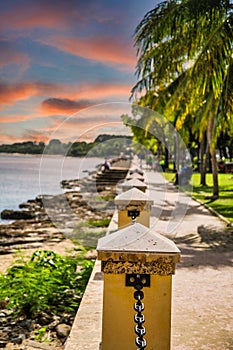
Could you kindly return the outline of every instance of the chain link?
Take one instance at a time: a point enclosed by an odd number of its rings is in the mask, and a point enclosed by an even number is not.
[[[145,349],[147,344],[145,339],[143,337],[146,333],[145,327],[143,325],[144,321],[145,323],[145,318],[142,312],[144,309],[144,304],[141,300],[144,298],[144,294],[142,290],[143,286],[143,284],[141,280],[140,275],[136,275],[136,282],[133,287],[137,290],[134,293],[134,299],[136,299],[136,301],[134,305],[134,310],[138,312],[134,316],[134,320],[136,324],[135,328],[135,332],[137,336],[135,340],[135,342],[137,346],[137,350],[143,350]]]

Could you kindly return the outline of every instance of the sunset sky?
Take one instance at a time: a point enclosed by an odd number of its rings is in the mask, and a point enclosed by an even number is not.
[[[69,140],[69,128],[73,129],[77,138],[89,133],[85,132],[99,123],[105,123],[111,119],[106,112],[102,120],[98,113],[101,109],[93,106],[117,102],[128,103],[131,89],[136,81],[135,71],[136,59],[136,50],[133,46],[133,34],[137,25],[146,13],[153,8],[159,1],[153,0],[55,0],[9,0],[0,2],[0,51],[0,144],[22,141],[48,141],[53,135],[64,140]],[[75,121],[63,122],[76,112]],[[113,123],[118,120],[113,118]]]

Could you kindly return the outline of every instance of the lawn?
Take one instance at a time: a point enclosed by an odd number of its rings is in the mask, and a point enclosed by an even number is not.
[[[206,204],[224,217],[229,221],[233,222],[233,174],[218,174],[219,182],[219,197],[217,200],[211,201],[205,197],[212,196],[212,187],[213,183],[212,178],[212,174],[207,174],[206,179],[206,186],[200,185],[200,173],[194,173],[191,180],[191,183],[193,187],[191,195],[195,198]],[[174,174],[168,173],[164,173],[165,177],[170,182],[173,176],[174,178]]]
[[[191,182],[193,186],[193,194],[192,192],[193,197],[198,199],[212,208],[224,217],[233,223],[233,175],[229,174],[218,174],[219,184],[219,198],[216,200],[211,202],[204,197],[212,195],[212,187],[213,183],[212,178],[212,174],[207,174],[206,181],[207,186],[200,186],[200,174],[193,174]]]

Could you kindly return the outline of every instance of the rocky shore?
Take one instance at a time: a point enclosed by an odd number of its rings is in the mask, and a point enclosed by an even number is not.
[[[0,254],[12,253],[20,249],[34,248],[38,248],[42,246],[43,242],[56,242],[60,241],[66,237],[71,237],[74,230],[84,218],[99,220],[103,218],[111,218],[114,208],[114,203],[110,200],[109,193],[111,193],[113,198],[116,191],[116,184],[126,176],[128,169],[129,161],[125,160],[125,164],[123,160],[119,161],[121,167],[114,166],[109,170],[105,172],[100,171],[94,172],[82,180],[66,180],[62,181],[61,186],[64,193],[57,195],[41,195],[37,197],[19,205],[19,210],[5,210],[1,212],[1,218],[7,220],[14,220],[13,222],[0,225]],[[114,165],[119,164],[115,162]]]
[[[22,250],[30,252],[39,248],[43,249],[50,246],[53,251],[53,246],[64,245],[72,246],[72,242],[68,238],[80,238],[83,233],[88,235],[88,230],[92,232],[98,232],[99,228],[91,227],[83,227],[83,223],[91,220],[96,221],[104,219],[111,219],[115,208],[113,200],[116,194],[116,185],[125,178],[130,164],[128,160],[121,160],[108,171],[98,171],[91,174],[84,179],[80,180],[64,180],[61,185],[63,193],[59,195],[43,196],[39,196],[19,205],[19,210],[14,211],[10,210],[4,210],[1,214],[1,219],[14,220],[10,223],[0,225],[0,256],[5,257],[5,261],[11,262],[13,254]],[[73,320],[67,315],[62,315],[60,318],[52,319],[46,314],[40,316],[38,320],[14,319],[12,311],[5,309],[4,303],[0,303],[0,348],[4,348],[10,350],[22,350],[43,349],[62,350],[65,340],[69,333]],[[51,342],[47,344],[36,341],[35,334],[35,330],[45,326],[50,331]]]

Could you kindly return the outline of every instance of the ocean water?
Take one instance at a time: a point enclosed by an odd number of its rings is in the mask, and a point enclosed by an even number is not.
[[[35,197],[41,194],[57,194],[62,193],[60,182],[65,179],[74,179],[86,177],[89,171],[96,170],[96,166],[104,162],[99,158],[82,158],[55,156],[13,155],[0,154],[0,212],[5,209],[18,209],[19,204]]]

